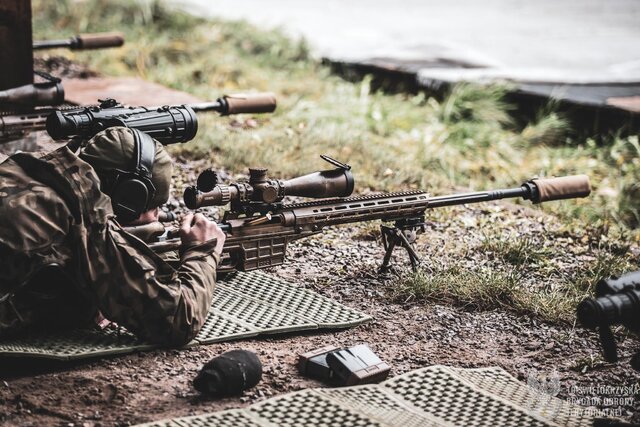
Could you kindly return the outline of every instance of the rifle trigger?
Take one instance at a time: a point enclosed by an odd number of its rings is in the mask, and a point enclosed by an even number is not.
[[[321,153],[320,157],[324,160],[336,167],[342,169],[346,170],[350,170],[351,166],[347,164],[341,162],[327,155]]]

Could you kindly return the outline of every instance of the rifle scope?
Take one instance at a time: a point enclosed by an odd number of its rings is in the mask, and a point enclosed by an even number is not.
[[[46,129],[50,136],[55,140],[77,137],[89,138],[108,127],[123,126],[139,130],[148,134],[164,145],[189,141],[195,137],[199,126],[195,112],[216,111],[223,115],[246,113],[263,113],[275,111],[276,105],[275,96],[270,93],[246,94],[224,96],[213,102],[209,102],[186,105],[151,107],[124,107],[113,99],[101,100],[99,106],[85,108],[79,111],[69,112],[55,111],[47,119]]]
[[[227,185],[217,183],[217,174],[211,170],[206,170],[198,177],[197,186],[186,187],[184,194],[184,200],[187,207],[191,209],[207,206],[220,206],[230,203],[249,204],[253,203],[266,204],[278,203],[286,196],[294,196],[314,198],[347,197],[354,191],[354,180],[350,167],[326,156],[321,157],[338,168],[316,172],[288,180],[270,180],[267,175],[267,169],[261,168],[251,168],[249,181],[245,183],[235,183]]]
[[[144,107],[124,107],[112,101],[108,104],[103,101],[99,107],[89,107],[77,112],[69,112],[55,111],[47,118],[46,127],[47,131],[52,138],[57,140],[73,137],[89,138],[108,127],[121,126],[137,129],[148,134],[155,139],[165,145],[189,141],[195,137],[198,127],[196,113],[188,106],[166,106],[155,109]]]
[[[25,107],[30,107],[50,105],[58,105],[63,103],[65,94],[64,89],[61,83],[59,81],[55,82],[46,82],[31,84],[0,91],[0,105],[18,106]]]
[[[577,312],[578,319],[582,325],[590,329],[594,329],[601,326],[610,326],[618,324],[622,324],[632,330],[640,330],[640,288],[636,289],[630,288],[621,292],[595,298],[588,298],[584,300],[578,305]]]

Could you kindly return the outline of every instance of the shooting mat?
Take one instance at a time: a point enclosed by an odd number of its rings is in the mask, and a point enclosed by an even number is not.
[[[212,305],[204,326],[196,338],[185,347],[217,342],[234,340],[261,335],[326,328],[345,328],[355,326],[370,320],[369,316],[351,309],[318,294],[262,272],[238,273],[230,274],[218,281]],[[155,348],[156,346],[139,341],[130,332],[110,330],[74,330],[55,333],[27,335],[12,339],[0,341],[0,356],[23,356],[66,360],[127,353]]]
[[[146,427],[193,427],[216,426],[224,427],[323,426],[359,426],[404,427],[461,425],[466,426],[572,426],[593,425],[593,420],[586,408],[574,405],[538,391],[523,384],[500,368],[460,369],[436,365],[407,373],[386,381],[381,384],[329,389],[308,389],[276,397],[244,408],[151,423],[140,425]]]

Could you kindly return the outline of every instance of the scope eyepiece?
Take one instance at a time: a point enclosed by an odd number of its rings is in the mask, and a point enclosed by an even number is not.
[[[584,326],[591,329],[602,326],[608,326],[621,324],[632,330],[640,330],[640,290],[633,289],[629,289],[624,291],[595,298],[587,298],[580,303],[577,308],[577,317],[580,323]]]
[[[601,325],[602,319],[602,315],[599,309],[599,306],[596,300],[591,298],[587,298],[580,303],[577,308],[577,317],[579,322],[586,328],[591,329],[595,329]]]
[[[200,192],[196,186],[190,186],[185,189],[183,195],[183,199],[186,206],[190,209],[197,209],[199,204],[198,201],[198,197],[197,197]]]
[[[46,118],[46,129],[51,138],[58,140],[67,138],[71,135],[77,134],[78,130],[77,131],[78,126],[73,116],[68,116],[60,111],[54,111]]]

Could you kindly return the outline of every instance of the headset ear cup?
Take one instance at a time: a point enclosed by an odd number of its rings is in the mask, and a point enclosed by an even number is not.
[[[117,218],[120,222],[125,223],[133,221],[139,217],[145,210],[149,196],[149,192],[147,187],[143,181],[136,179],[129,179],[119,183],[112,193],[112,205]]]

